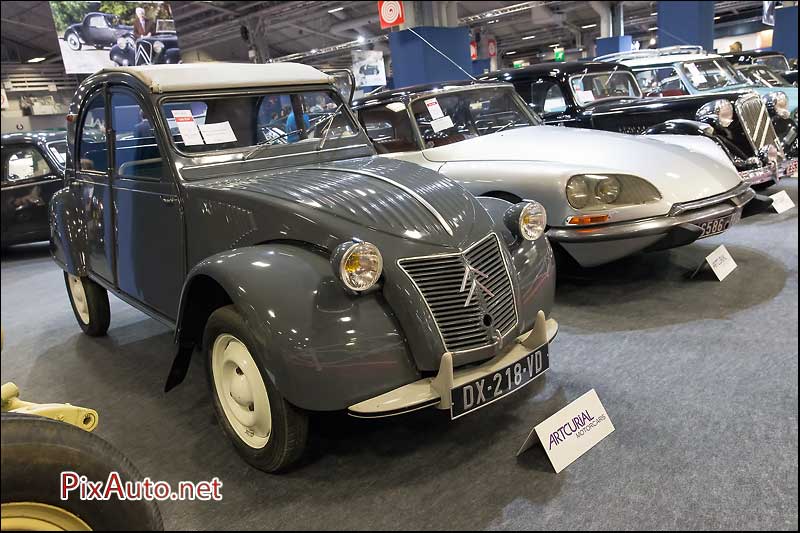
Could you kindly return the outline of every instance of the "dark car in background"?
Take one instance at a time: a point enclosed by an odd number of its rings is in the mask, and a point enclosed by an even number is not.
[[[66,155],[66,132],[27,132],[2,135],[2,248],[17,244],[48,240],[50,235],[48,212],[48,204],[54,193],[63,187],[64,170]]]
[[[70,49],[77,51],[81,49],[84,44],[91,45],[97,49],[101,49],[114,46],[123,39],[133,44],[133,26],[120,24],[117,16],[100,12],[91,12],[86,14],[82,22],[70,25],[65,31],[63,37]]]
[[[723,57],[727,59],[732,65],[765,65],[780,73],[785,79],[791,83],[797,84],[797,68],[792,66],[784,55],[778,52],[762,50],[758,51],[753,50],[744,52],[723,54]]]
[[[128,39],[122,38],[111,49],[109,55],[112,61],[121,66],[136,66],[154,64],[173,64],[182,62],[174,21],[169,19],[157,19],[156,24],[156,31],[148,37],[142,37],[134,42]]]
[[[722,93],[673,96],[667,87],[660,87],[656,98],[644,96],[631,69],[619,63],[589,62],[544,63],[521,68],[498,71],[482,76],[481,80],[511,82],[525,101],[542,117],[546,124],[595,129],[632,134],[676,134],[708,137],[724,149],[744,180],[753,185],[768,185],[796,171],[797,132],[795,128],[782,122],[783,137],[777,133],[773,121],[784,120],[776,115],[771,120],[766,105],[758,95],[745,91]]]

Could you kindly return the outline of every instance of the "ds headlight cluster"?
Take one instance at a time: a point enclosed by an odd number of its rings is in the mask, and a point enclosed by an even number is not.
[[[787,118],[791,115],[788,106],[788,98],[785,92],[777,91],[762,96],[762,99],[769,111],[777,115],[782,118]]]
[[[568,202],[573,208],[583,211],[598,211],[626,205],[637,205],[649,203],[661,199],[661,195],[655,187],[643,179],[632,175],[610,174],[606,175],[594,174],[581,174],[570,177],[566,186],[566,194]]]
[[[332,266],[334,271],[345,286],[353,291],[362,292],[373,286],[381,276],[383,264],[383,259],[377,247],[369,242],[348,241],[338,246],[334,251],[331,257]]]
[[[700,122],[715,123],[722,127],[727,128],[733,122],[734,116],[734,112],[733,105],[727,100],[719,99],[707,103],[700,107],[695,115]]]
[[[512,233],[526,240],[533,241],[539,239],[543,234],[546,228],[547,222],[547,217],[545,209],[542,205],[534,201],[517,203],[507,210],[504,216],[504,223]]]

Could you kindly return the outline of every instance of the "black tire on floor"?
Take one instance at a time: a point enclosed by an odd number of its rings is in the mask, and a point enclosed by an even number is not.
[[[61,472],[72,471],[92,481],[106,481],[112,471],[118,473],[123,483],[143,481],[143,477],[129,460],[102,438],[68,424],[37,416],[14,413],[2,413],[0,438],[2,445],[2,504],[29,502],[50,505],[68,511],[82,520],[93,530],[163,531],[163,519],[155,502],[147,501],[120,500],[113,496],[107,500],[80,500],[78,490],[71,491],[66,502],[60,499]]]
[[[110,309],[107,291],[97,283],[86,277],[82,277],[78,278],[82,285],[88,309],[88,322],[83,318],[79,312],[70,285],[70,275],[65,272],[64,277],[67,291],[72,308],[76,319],[84,333],[90,336],[102,336],[106,334],[110,324]]]
[[[260,470],[272,473],[278,473],[287,470],[301,458],[307,445],[309,424],[307,414],[286,401],[271,382],[260,364],[256,364],[266,387],[272,421],[272,430],[266,445],[259,449],[251,447],[240,438],[229,422],[221,405],[216,390],[212,367],[212,351],[214,342],[221,334],[229,334],[244,343],[257,362],[257,345],[253,340],[249,329],[233,304],[218,309],[211,314],[206,324],[203,339],[203,350],[205,355],[208,381],[216,414],[220,425],[242,458],[251,465]]]

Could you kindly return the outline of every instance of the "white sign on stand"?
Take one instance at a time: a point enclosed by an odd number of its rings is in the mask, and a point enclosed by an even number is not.
[[[774,194],[769,197],[773,200],[772,206],[778,214],[785,212],[794,207],[795,205],[792,200],[789,196],[785,190]]]
[[[523,445],[517,453],[519,455],[529,448],[538,440],[542,445],[557,474],[614,431],[614,427],[595,390],[592,389],[536,426],[531,432]]]
[[[705,260],[719,280],[722,281],[732,272],[736,269],[737,265],[730,254],[727,250],[724,245],[721,245],[705,258]]]

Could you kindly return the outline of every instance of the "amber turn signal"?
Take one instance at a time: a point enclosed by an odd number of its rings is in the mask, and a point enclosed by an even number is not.
[[[595,224],[609,221],[610,215],[604,214],[602,215],[593,215],[575,216],[571,217],[567,220],[567,224],[572,225],[582,225]]]

